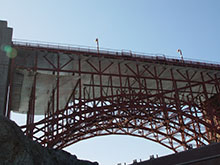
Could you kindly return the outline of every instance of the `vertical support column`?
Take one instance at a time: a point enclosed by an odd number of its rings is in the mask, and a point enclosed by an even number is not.
[[[189,86],[189,95],[187,95],[187,99],[189,110],[191,115],[196,117],[197,119],[198,117],[198,113],[195,107],[196,106],[191,103],[194,103],[195,98],[194,98],[192,86],[191,81],[190,75],[188,70],[186,70],[186,78],[188,79],[186,79]],[[200,136],[198,136],[198,132],[199,134],[203,134],[201,132],[200,125],[198,121],[199,120],[194,120],[194,123],[192,123],[193,129],[194,130],[199,130],[195,132],[194,133],[195,140],[196,144],[196,147],[199,147],[200,146],[199,139],[200,141]]]
[[[94,79],[94,74],[91,75],[92,91],[92,95],[93,103],[93,107],[96,106],[95,95],[95,88],[94,84],[95,86]]]
[[[6,106],[4,113],[4,116],[7,116],[5,117],[10,118],[11,112],[11,108],[12,104],[11,106],[12,98],[11,100],[12,96],[13,87],[12,86],[13,82],[14,66],[15,61],[13,58],[10,62],[10,66],[8,79],[9,80],[8,83],[7,97]]]
[[[27,124],[26,135],[27,135],[31,138],[33,138],[34,120],[35,110],[35,106],[36,92],[37,78],[37,74],[38,58],[38,52],[36,52],[34,60],[34,70],[33,68],[34,76],[34,80],[33,85],[31,90],[31,94],[29,102],[29,108],[27,114]]]
[[[178,86],[177,85],[177,81],[174,76],[174,72],[173,69],[170,69],[171,76],[173,83],[174,93],[175,91],[174,95],[175,99],[175,105],[178,116],[179,123],[180,127],[179,129],[181,136],[182,139],[181,140],[182,144],[181,144],[183,147],[185,151],[187,148],[185,136],[184,131],[185,126],[184,125],[184,120],[181,114],[181,104],[179,96]]]
[[[78,60],[78,64],[79,78],[80,76],[79,81],[79,90],[78,88],[79,92],[79,98],[78,96],[79,102],[79,108],[80,116],[80,120],[82,120],[82,115],[81,117],[82,111],[82,102],[83,104],[82,99],[82,86],[81,71],[81,59],[80,56]]]
[[[103,91],[103,87],[102,82],[103,84],[102,79],[102,64],[101,66],[102,62],[101,64],[101,59],[99,59],[99,71],[100,85],[100,91],[101,105],[101,112],[98,113],[103,113],[104,109],[103,107],[104,107]]]
[[[212,127],[210,129],[209,127],[210,136],[208,137],[211,142],[215,142],[217,141],[216,136],[215,126],[216,127],[214,120],[214,117],[213,110],[210,106],[209,104],[205,109],[206,114],[208,122],[210,123]],[[203,72],[199,73],[201,74],[202,85],[203,89],[203,93],[207,102],[209,99],[206,85],[205,81],[205,77]]]
[[[5,115],[6,111],[7,99],[7,95],[9,79],[9,78],[10,58],[7,55],[8,52],[9,54],[11,49],[12,50],[10,46],[11,46],[12,38],[12,28],[8,28],[7,26],[7,22],[5,21],[0,21],[0,75],[1,79],[0,84],[0,115]]]
[[[60,110],[60,104],[59,106],[60,101],[59,103],[60,98],[59,100],[60,94],[60,55],[62,54],[58,53],[57,56],[57,64],[56,77],[57,75],[56,80],[57,85],[56,83],[57,88],[56,95],[56,112]],[[59,122],[57,118],[56,119],[56,135],[59,134],[58,125]],[[53,127],[55,128],[54,125]]]

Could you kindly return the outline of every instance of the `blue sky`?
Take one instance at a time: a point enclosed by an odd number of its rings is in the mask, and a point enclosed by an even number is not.
[[[60,43],[66,43],[76,45],[96,46],[95,39],[99,37],[100,47],[117,49],[121,50],[123,49],[148,53],[161,53],[170,56],[179,57],[177,51],[178,47],[182,50],[184,58],[189,58],[209,61],[220,62],[219,48],[220,48],[220,0],[119,0],[64,0],[60,1],[56,0],[21,0],[17,1],[13,0],[0,0],[0,19],[8,21],[9,26],[14,28],[13,38]],[[131,163],[133,159],[148,159],[150,154],[155,154],[164,155],[172,152],[159,145],[143,139],[126,136],[108,136],[106,137],[98,137],[80,142],[68,148],[69,151],[81,158],[85,159],[96,160],[105,165],[115,164],[124,162]]]

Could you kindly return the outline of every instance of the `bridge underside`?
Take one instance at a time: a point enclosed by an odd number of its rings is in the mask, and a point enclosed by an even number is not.
[[[96,136],[115,134],[123,134],[141,137],[155,141],[171,149],[176,152],[190,148],[208,144],[214,141],[218,141],[218,137],[220,133],[219,125],[220,109],[219,101],[220,89],[220,66],[202,63],[198,63],[173,59],[167,59],[164,57],[144,57],[134,54],[127,54],[116,52],[103,52],[67,49],[14,43],[13,46],[17,51],[18,55],[12,62],[10,81],[11,93],[10,91],[9,109],[16,112],[28,114],[27,125],[21,128],[25,128],[27,134],[37,141],[46,146],[57,148],[62,148],[84,139],[90,138]],[[34,122],[34,115],[46,115],[42,121]]]

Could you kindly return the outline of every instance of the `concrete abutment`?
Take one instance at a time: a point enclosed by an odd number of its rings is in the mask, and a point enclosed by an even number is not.
[[[7,92],[8,86],[10,63],[10,59],[7,55],[7,53],[11,47],[10,48],[12,41],[12,33],[13,29],[8,27],[7,22],[5,21],[0,21],[0,80],[0,115],[4,115],[5,113],[7,102]]]

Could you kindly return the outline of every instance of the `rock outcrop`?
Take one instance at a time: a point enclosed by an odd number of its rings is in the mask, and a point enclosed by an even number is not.
[[[14,164],[23,165],[27,165],[25,164],[32,165],[86,165],[98,165],[97,161],[93,163],[88,161],[78,160],[76,156],[69,153],[61,150],[57,150],[43,147],[39,144],[26,137],[20,129],[16,124],[16,123],[2,116],[0,116],[0,164],[9,165],[16,165]]]

